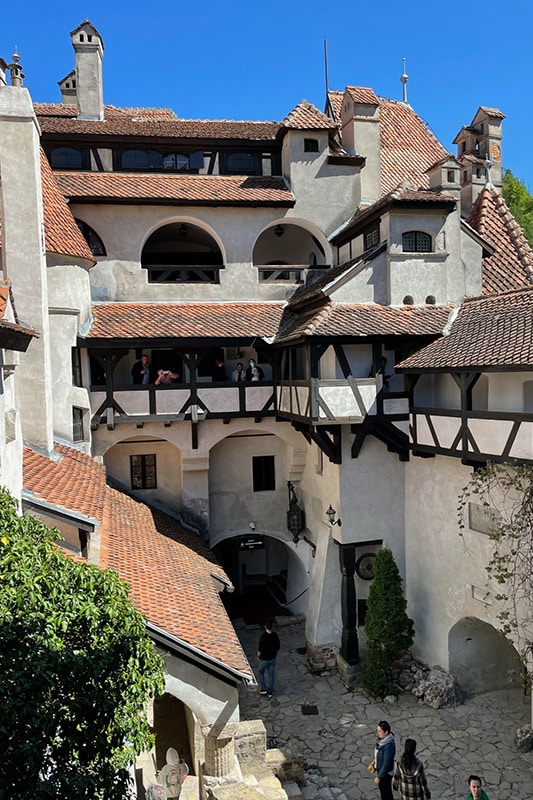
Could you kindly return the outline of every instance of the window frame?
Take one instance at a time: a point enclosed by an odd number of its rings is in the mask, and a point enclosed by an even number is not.
[[[252,490],[254,493],[272,491],[276,490],[275,455],[258,455],[252,457]]]
[[[85,410],[76,406],[72,406],[72,444],[85,442],[84,417]]]
[[[157,458],[155,453],[146,454],[144,453],[138,453],[134,454],[130,454],[130,481],[131,489],[135,491],[157,489]],[[140,482],[135,475],[136,466],[133,462],[139,458],[140,478]],[[153,463],[149,464],[147,459],[153,459]],[[153,470],[153,477],[148,473]],[[140,483],[140,486],[135,484]]]
[[[425,231],[417,229],[415,230],[404,231],[402,234],[402,252],[407,253],[430,253],[434,252],[433,245],[433,237]],[[406,238],[411,236],[414,237],[414,247],[406,246]],[[425,242],[428,246],[422,246]]]

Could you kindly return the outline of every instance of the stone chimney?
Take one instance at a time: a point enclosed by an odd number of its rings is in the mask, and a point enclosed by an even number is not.
[[[480,106],[470,125],[462,127],[454,140],[458,148],[457,159],[461,166],[461,202],[463,213],[468,214],[477,197],[485,185],[490,184],[501,191],[503,179],[501,156],[502,122],[505,116],[497,109]]]
[[[78,111],[78,119],[93,120],[104,120],[102,70],[102,64],[104,45],[99,33],[89,20],[85,21],[71,32],[71,40],[75,51],[76,63],[75,75]]]
[[[372,89],[363,87],[346,86],[343,98],[341,114],[341,126],[342,146],[348,153],[363,156],[366,162],[360,173],[361,191],[361,203],[372,203],[380,198],[380,177],[381,173],[380,158],[380,127],[379,100]]]
[[[454,196],[459,200],[460,192],[460,184],[461,166],[457,159],[451,155],[449,155],[434,164],[426,170],[429,178],[429,187],[433,190]]]
[[[72,70],[68,75],[58,82],[60,88],[62,99],[62,104],[73,104],[77,103],[76,78],[76,71]]]

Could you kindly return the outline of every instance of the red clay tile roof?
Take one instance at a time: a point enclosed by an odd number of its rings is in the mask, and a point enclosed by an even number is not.
[[[274,141],[282,128],[278,122],[219,120],[188,120],[177,118],[169,109],[147,109],[104,107],[104,121],[77,120],[77,105],[45,104],[35,103],[34,108],[43,134],[54,133],[77,134],[103,136],[123,136],[202,139],[218,139],[265,140]]]
[[[426,170],[438,161],[449,156],[447,151],[438,140],[425,123],[408,104],[378,96],[370,89],[363,87],[345,87],[357,103],[366,103],[379,105],[381,156],[381,193],[386,194],[405,181],[415,186],[429,187],[429,180]],[[344,93],[339,91],[329,91],[328,96],[337,123],[340,123],[342,104]]]
[[[495,188],[486,186],[479,194],[472,208],[467,221],[475,230],[495,246],[497,252],[483,260],[483,295],[504,292],[510,289],[532,286],[533,280],[533,252],[522,231],[506,204],[502,195]]]
[[[95,265],[95,259],[86,241],[80,231],[57,184],[56,180],[46,157],[41,148],[41,170],[46,249],[50,253],[76,257],[89,261],[91,265]]]
[[[441,334],[447,323],[453,309],[453,305],[437,306],[407,306],[395,307],[372,304],[338,304],[331,301],[319,310],[297,315],[286,312],[282,333],[276,338],[276,343],[307,337],[350,337],[359,338],[393,336],[435,336]]]
[[[303,130],[311,130],[336,129],[337,125],[327,115],[322,113],[314,105],[303,99],[285,118],[282,124],[287,128]]]
[[[449,154],[424,122],[409,105],[397,101],[379,98],[381,154],[381,189],[383,194],[387,193],[404,181],[423,187],[429,186],[429,179],[425,171],[436,162]]]
[[[54,172],[55,177],[64,195],[74,200],[82,201],[115,202],[133,201],[137,204],[144,202],[160,203],[176,205],[260,205],[290,207],[294,205],[295,199],[281,178],[230,176],[163,174],[94,173]]]
[[[106,486],[105,468],[88,455],[73,448],[55,443],[56,461],[25,446],[23,468],[24,488],[38,498],[69,513],[80,513],[101,523],[100,566],[112,568],[131,585],[131,599],[138,610],[153,624],[235,670],[251,676],[252,672],[221,601],[218,588],[211,576],[217,577],[220,582],[228,584],[229,580],[212,553],[199,537],[187,531],[172,518]]]
[[[283,303],[268,302],[247,303],[239,302],[217,303],[195,303],[185,304],[169,303],[105,303],[93,307],[94,320],[85,338],[89,340],[99,338],[135,339],[140,337],[155,338],[165,338],[172,337],[181,338],[214,337],[218,338],[271,337],[276,333],[282,313]]]
[[[417,371],[432,371],[458,369],[514,369],[518,367],[533,367],[533,287],[488,297],[471,298],[465,301],[451,327],[449,334],[433,342],[399,364],[400,368]]]
[[[335,122],[340,126],[341,118],[342,106],[344,94],[342,91],[330,90],[327,95],[331,109],[333,113]]]
[[[212,575],[227,584],[229,580],[211,552],[199,537],[185,530],[172,518],[108,487],[107,493],[101,544],[101,566],[112,568],[131,585],[131,599],[138,610],[161,629],[236,670],[251,676],[252,671],[244,654],[235,631],[224,608]]]
[[[71,447],[55,443],[56,461],[27,447],[24,448],[23,459],[23,481],[25,489],[32,492],[34,496],[54,505],[70,511],[75,510],[98,521],[102,521],[106,480],[105,468],[89,456]]]
[[[484,112],[489,116],[501,119],[505,119],[505,115],[498,109],[484,106],[480,106],[479,109]]]
[[[354,86],[346,86],[346,91],[350,96],[354,102],[358,104],[379,105],[380,101],[378,97],[372,89],[368,87]]]

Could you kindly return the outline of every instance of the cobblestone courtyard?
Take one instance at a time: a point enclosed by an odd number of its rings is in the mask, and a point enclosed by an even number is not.
[[[396,736],[398,750],[407,736],[417,739],[419,756],[424,762],[433,800],[463,798],[467,792],[466,777],[473,772],[482,776],[490,800],[514,800],[532,798],[533,753],[519,754],[514,747],[513,738],[517,728],[530,722],[530,700],[518,689],[512,688],[480,695],[453,709],[435,710],[422,704],[410,694],[405,694],[393,705],[372,702],[360,691],[347,691],[336,674],[312,675],[308,672],[305,653],[297,652],[305,648],[303,624],[279,617],[276,627],[282,646],[277,662],[275,694],[271,701],[258,694],[258,688],[241,690],[241,719],[262,718],[266,727],[269,747],[279,747],[288,754],[301,756],[305,759],[307,784],[300,790],[306,800],[348,800],[379,799],[379,793],[366,768],[372,757],[377,720],[388,719]],[[261,630],[259,626],[246,626],[236,620],[236,629],[252,666],[256,666],[256,646]],[[302,706],[316,706],[318,714],[302,714]]]

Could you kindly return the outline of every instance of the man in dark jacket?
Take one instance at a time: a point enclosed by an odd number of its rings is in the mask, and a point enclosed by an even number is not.
[[[146,384],[150,383],[150,365],[147,355],[142,355],[140,359],[134,363],[131,372],[132,379],[134,384]]]
[[[260,694],[271,698],[273,693],[275,673],[275,663],[277,654],[280,648],[280,641],[278,636],[272,629],[273,625],[272,621],[268,620],[265,625],[265,630],[261,635],[259,641],[257,654],[258,660],[258,670],[261,687]],[[269,687],[267,688],[265,680],[265,670],[268,674],[269,680]]]

